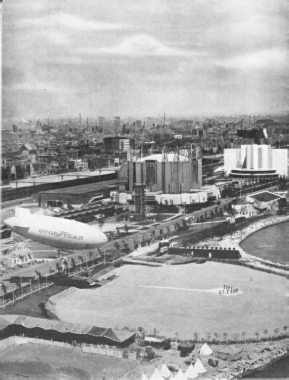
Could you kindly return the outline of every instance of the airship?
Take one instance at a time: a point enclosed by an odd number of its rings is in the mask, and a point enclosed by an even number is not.
[[[72,250],[79,250],[96,248],[97,247],[108,241],[107,236],[102,232],[98,226],[92,226],[79,222],[62,218],[57,218],[49,216],[37,215],[31,214],[29,210],[21,208],[15,208],[15,216],[9,218],[3,221],[11,230],[28,239],[58,248]]]

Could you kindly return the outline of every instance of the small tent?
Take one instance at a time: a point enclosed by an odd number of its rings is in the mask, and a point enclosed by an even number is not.
[[[178,372],[174,378],[174,380],[187,380],[187,376],[182,372],[181,367]]]
[[[188,369],[187,369],[185,373],[188,379],[194,379],[198,377],[198,373],[195,369],[193,365],[191,364]]]
[[[151,377],[150,376],[150,380],[164,380],[164,379],[157,367],[156,367]]]
[[[212,350],[206,342],[205,344],[203,344],[201,348],[199,350],[200,354],[203,355],[210,355],[214,352]]]
[[[171,376],[171,372],[165,363],[163,363],[163,364],[160,371],[162,376],[165,378],[163,379],[169,379]]]
[[[206,370],[202,363],[200,359],[198,358],[194,366],[194,368],[198,374],[203,373],[207,372],[206,371]]]

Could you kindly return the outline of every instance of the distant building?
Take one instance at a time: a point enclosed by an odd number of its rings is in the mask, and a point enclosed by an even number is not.
[[[253,144],[251,145],[243,145],[239,148],[231,149],[224,149],[224,167],[225,173],[230,175],[233,178],[242,178],[246,179],[254,177],[253,179],[262,180],[278,178],[280,176],[288,176],[288,149],[272,149],[270,145],[261,145]]]
[[[121,136],[110,136],[104,138],[104,144],[105,150],[107,153],[110,152],[127,152],[129,149],[131,144],[131,140],[129,138]]]
[[[102,134],[104,132],[105,122],[105,118],[103,117],[99,117],[98,124],[100,125],[98,125],[101,130]]]
[[[135,183],[145,183],[147,188],[151,191],[161,191],[164,193],[182,193],[191,191],[193,189],[199,189],[202,185],[202,168],[201,159],[198,152],[193,152],[195,153],[184,155],[172,153],[164,154],[155,154],[142,158],[138,158],[134,161],[134,157],[130,157],[129,161],[120,169],[119,176],[122,177],[128,177],[128,181],[129,191],[133,191]]]
[[[114,128],[116,132],[120,131],[120,118],[121,117],[117,116],[115,117],[114,118]]]

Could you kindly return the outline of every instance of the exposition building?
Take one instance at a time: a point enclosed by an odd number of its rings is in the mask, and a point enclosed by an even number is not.
[[[128,181],[128,185],[129,191],[133,191],[135,183],[141,183],[145,184],[147,189],[154,192],[159,191],[166,193],[180,193],[189,192],[193,189],[200,189],[202,185],[202,163],[200,153],[197,147],[193,150],[187,150],[171,153],[163,153],[150,155],[146,157],[139,157],[131,155],[127,163],[120,169],[119,176],[121,178],[126,177]]]
[[[288,176],[288,149],[272,149],[270,145],[262,145],[253,144],[249,145],[242,145],[240,148],[224,149],[224,172],[232,178],[243,179],[253,179],[261,182],[276,179],[280,176]]]

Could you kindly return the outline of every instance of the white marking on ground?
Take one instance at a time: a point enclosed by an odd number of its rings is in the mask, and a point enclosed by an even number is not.
[[[161,289],[172,290],[178,290],[185,291],[200,292],[217,294],[223,296],[235,296],[242,295],[243,293],[243,291],[239,290],[235,293],[232,293],[224,291],[224,294],[223,292],[223,288],[207,289],[197,289],[187,288],[167,287],[160,286],[146,285],[138,285],[138,287],[145,288]]]

